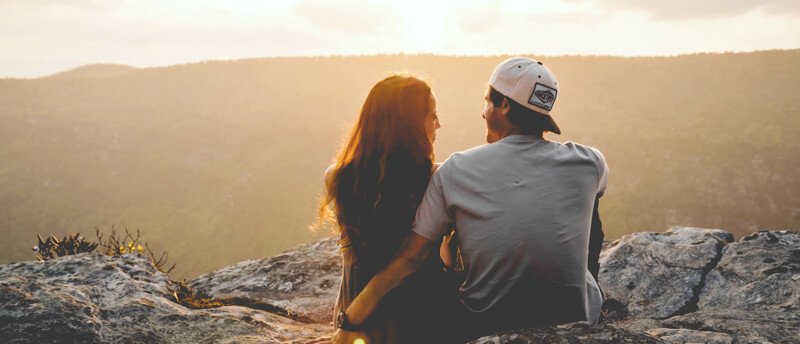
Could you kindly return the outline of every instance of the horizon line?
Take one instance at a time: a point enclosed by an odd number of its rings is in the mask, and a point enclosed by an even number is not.
[[[81,68],[101,65],[127,67],[138,69],[149,69],[166,68],[216,62],[236,62],[252,60],[272,59],[341,58],[354,57],[358,58],[371,57],[405,56],[416,57],[422,56],[439,57],[472,58],[479,58],[513,56],[530,56],[554,58],[569,57],[599,57],[622,58],[664,58],[701,55],[747,54],[780,51],[784,52],[800,50],[800,46],[796,48],[783,48],[740,50],[710,51],[680,53],[676,54],[644,54],[640,55],[612,54],[546,54],[524,53],[480,54],[444,54],[425,52],[393,52],[358,54],[338,54],[294,55],[290,54],[280,55],[257,56],[234,58],[223,58],[196,60],[160,65],[138,66],[126,63],[110,62],[102,62],[82,63],[70,68],[37,76],[25,77],[3,75],[0,80],[33,80],[46,78],[76,70]]]

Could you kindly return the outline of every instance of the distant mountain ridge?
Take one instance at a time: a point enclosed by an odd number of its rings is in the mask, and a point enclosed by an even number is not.
[[[4,236],[0,244],[0,263],[30,259],[36,233],[61,236],[69,232],[93,233],[94,227],[139,229],[154,248],[168,250],[178,266],[172,273],[178,278],[195,276],[244,259],[268,256],[329,233],[330,227],[311,232],[324,173],[372,85],[393,71],[413,72],[429,78],[437,97],[441,124],[435,147],[437,160],[485,142],[485,124],[480,115],[488,75],[505,56],[455,57],[429,55],[382,55],[378,56],[265,58],[206,62],[142,69],[124,66],[87,66],[58,77],[31,79],[0,79],[0,228]],[[539,58],[557,74],[561,89],[554,113],[564,135],[546,135],[549,140],[578,142],[601,149],[610,165],[609,188],[599,207],[608,239],[639,230],[667,228],[674,224],[727,229],[737,237],[762,228],[776,230],[800,227],[800,179],[796,178],[800,157],[800,106],[796,99],[800,84],[800,50],[685,55],[672,57],[563,56]]]
[[[76,68],[42,77],[44,79],[68,79],[91,78],[110,78],[119,76],[138,70],[138,68],[126,65],[118,64],[99,64],[92,64],[81,66]]]

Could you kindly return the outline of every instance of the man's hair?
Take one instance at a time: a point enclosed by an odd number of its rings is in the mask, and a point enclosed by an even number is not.
[[[490,86],[490,91],[489,98],[495,107],[501,106],[504,98],[506,99],[510,106],[510,110],[508,114],[508,118],[511,124],[520,128],[523,133],[541,136],[545,131],[549,131],[549,119],[547,116],[523,106],[510,98],[504,95]]]

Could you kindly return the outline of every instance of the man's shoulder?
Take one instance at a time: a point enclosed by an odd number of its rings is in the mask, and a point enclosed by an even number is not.
[[[566,149],[578,155],[587,157],[591,159],[600,163],[605,163],[605,158],[600,150],[594,147],[570,141],[562,143],[557,143]]]
[[[496,149],[497,145],[488,144],[485,144],[470,148],[466,150],[453,153],[446,159],[442,166],[442,167],[447,166],[451,168],[455,165],[467,162],[476,161],[480,161],[481,158],[488,155],[491,155],[493,150]]]

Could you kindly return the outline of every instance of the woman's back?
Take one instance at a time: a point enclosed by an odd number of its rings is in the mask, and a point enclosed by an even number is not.
[[[417,163],[410,155],[398,153],[390,155],[386,160],[382,179],[378,162],[369,160],[362,166],[346,165],[340,169],[335,193],[338,206],[337,218],[342,230],[343,280],[335,312],[345,309],[371,278],[391,261],[410,231],[413,220],[431,174],[431,163]],[[434,340],[430,333],[436,333],[436,325],[443,315],[447,304],[452,298],[439,254],[431,254],[421,269],[383,299],[378,310],[364,325],[374,342],[424,342]]]
[[[396,153],[389,156],[386,160],[382,178],[377,157],[370,157],[362,166],[346,165],[339,171],[338,182],[336,186],[337,216],[338,223],[344,226],[343,231],[357,256],[368,261],[370,266],[383,267],[389,262],[405,237],[409,234],[416,210],[429,180],[431,168],[430,164],[417,163],[408,154]]]
[[[433,147],[436,131],[440,127],[436,111],[436,99],[427,83],[413,76],[393,75],[382,80],[372,87],[363,105],[358,119],[339,153],[335,164],[326,175],[327,191],[320,207],[320,216],[324,219],[329,212],[328,206],[332,205],[340,231],[343,257],[342,285],[334,314],[339,315],[362,290],[372,277],[387,266],[410,233],[416,210],[426,189],[432,171]],[[430,342],[436,339],[415,336],[437,331],[431,326],[442,319],[437,312],[446,309],[436,302],[448,302],[447,282],[439,254],[431,254],[422,269],[380,301],[374,314],[361,325],[375,343],[391,343]]]

